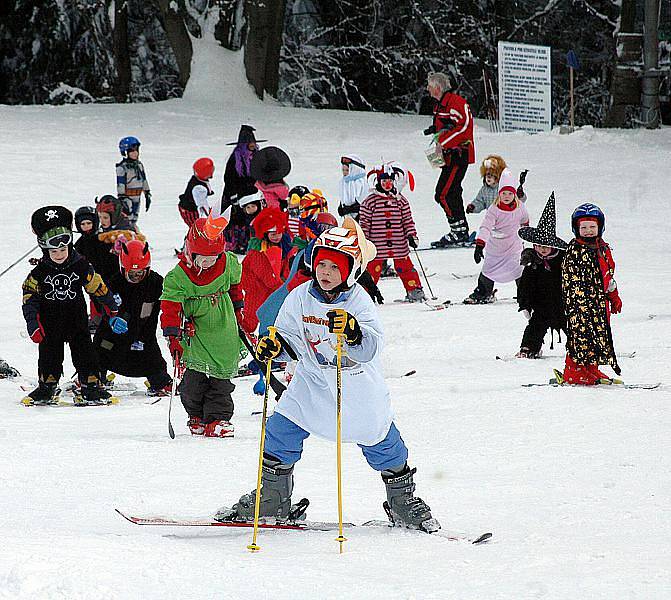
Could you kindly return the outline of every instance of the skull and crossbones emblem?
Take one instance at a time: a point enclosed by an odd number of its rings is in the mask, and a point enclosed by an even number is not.
[[[57,210],[51,209],[44,213],[44,215],[47,221],[58,218]]]
[[[72,290],[72,282],[79,280],[79,276],[75,273],[71,273],[70,275],[60,273],[53,276],[50,275],[45,278],[45,283],[51,286],[51,290],[45,293],[45,298],[51,300],[62,300],[74,299],[76,296],[76,292]]]

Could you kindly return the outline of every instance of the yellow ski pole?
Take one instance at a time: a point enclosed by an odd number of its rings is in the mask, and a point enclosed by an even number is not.
[[[255,552],[260,550],[260,546],[257,543],[258,526],[259,520],[262,473],[263,457],[264,450],[267,410],[270,387],[270,378],[272,370],[272,359],[268,358],[266,365],[266,382],[261,423],[261,436],[259,448],[259,455],[255,504],[253,539],[251,544],[246,547],[251,551]],[[271,340],[275,340],[275,336],[277,329],[273,326],[268,326],[268,334]]]
[[[339,535],[336,539],[339,543],[339,550],[342,555],[343,552],[343,543],[347,540],[343,535],[343,520],[342,497],[342,465],[341,450],[342,442],[341,435],[342,395],[342,344],[343,334],[337,334],[337,370],[336,374],[337,378],[337,417],[336,422],[337,432],[337,480],[338,502]]]

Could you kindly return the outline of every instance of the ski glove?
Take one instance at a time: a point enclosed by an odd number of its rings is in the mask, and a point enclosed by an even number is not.
[[[474,260],[476,264],[479,264],[482,260],[484,256],[484,245],[480,244],[479,245],[476,241],[476,244],[474,252]]]
[[[435,125],[431,125],[423,131],[423,134],[426,135],[432,135],[436,133],[436,130]]]
[[[145,195],[145,207],[146,211],[148,211],[150,207],[151,203],[151,194],[148,192],[146,192]]]
[[[528,171],[528,169],[526,169],[520,173],[519,180],[519,185],[517,189],[517,194],[518,198],[522,198],[524,195],[524,188],[523,188],[526,178]]]
[[[411,248],[416,249],[418,246],[418,241],[416,237],[412,235],[408,235],[407,238],[408,243]]]
[[[45,335],[42,326],[38,322],[38,327],[30,334],[30,338],[34,343],[39,344],[45,339]]]
[[[607,296],[610,302],[611,313],[616,314],[620,313],[622,309],[622,302],[619,296],[617,289],[616,289]]]
[[[352,346],[361,344],[362,338],[362,332],[359,324],[355,317],[343,309],[330,310],[326,315],[329,320],[328,326],[330,333],[343,334],[348,345]]]
[[[254,353],[258,361],[265,362],[275,358],[282,352],[282,346],[279,340],[270,338],[269,336],[263,336],[259,339]]]
[[[118,335],[127,333],[128,329],[128,325],[126,320],[118,316],[114,316],[109,319],[110,328],[111,326],[113,333]]]
[[[473,203],[469,203],[466,208],[465,211],[467,214],[471,214],[474,213],[475,209],[475,205]]]
[[[183,354],[183,349],[179,340],[175,337],[168,337],[168,344],[171,356],[172,356],[174,361],[180,362]]]

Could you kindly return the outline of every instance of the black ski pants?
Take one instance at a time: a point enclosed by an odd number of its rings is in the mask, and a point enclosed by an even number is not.
[[[41,381],[46,381],[50,375],[58,382],[63,372],[64,348],[65,343],[69,344],[72,361],[80,380],[85,383],[90,375],[98,375],[98,365],[88,329],[72,331],[67,340],[60,336],[46,334],[44,339],[39,345],[38,372]]]
[[[532,352],[536,353],[541,350],[547,330],[553,327],[553,321],[547,316],[537,311],[533,311],[532,315],[524,331],[521,346],[527,348]],[[555,319],[554,328],[558,330],[558,324]],[[562,324],[560,330],[565,328],[565,324]]]
[[[179,388],[182,404],[190,417],[198,417],[206,424],[218,420],[230,421],[234,411],[234,405],[232,396],[235,386],[229,379],[219,379],[191,369],[186,369]]]
[[[469,165],[468,160],[468,152],[452,151],[446,154],[446,165],[441,168],[441,173],[436,186],[435,191],[434,199],[443,209],[450,225],[463,221],[466,225],[466,233],[468,230],[464,208],[462,183]]]

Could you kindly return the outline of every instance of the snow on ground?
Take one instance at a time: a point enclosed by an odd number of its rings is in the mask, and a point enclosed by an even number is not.
[[[535,223],[551,190],[556,192],[561,235],[570,238],[569,213],[579,202],[596,201],[607,214],[606,239],[612,243],[625,311],[612,319],[616,349],[636,356],[620,359],[624,378],[631,382],[664,381],[660,390],[522,388],[524,382],[544,382],[563,361],[563,343],[538,361],[496,361],[495,355],[511,356],[518,348],[525,321],[511,301],[471,308],[459,304],[475,284],[478,271],[470,250],[421,253],[435,293],[458,304],[440,313],[390,302],[403,294],[398,279],[381,283],[387,303],[380,310],[387,334],[384,362],[399,427],[411,451],[418,489],[445,528],[475,533],[494,531],[493,542],[478,548],[410,532],[349,530],[343,556],[338,554],[334,533],[260,532],[261,553],[249,554],[250,531],[138,528],[124,521],[112,511],[116,506],[137,514],[204,516],[254,487],[258,447],[260,399],[253,396],[249,379],[237,384],[234,440],[192,439],[180,404],[172,406],[177,440],[167,438],[167,399],[151,407],[143,398],[127,398],[117,407],[40,409],[20,407],[18,382],[0,381],[0,532],[0,598],[24,599],[191,598],[668,598],[671,591],[671,431],[669,372],[671,323],[668,239],[669,205],[667,199],[671,131],[602,131],[586,128],[571,135],[493,135],[480,126],[475,134],[478,161],[491,152],[501,153],[515,170],[528,169],[528,207]],[[423,245],[443,234],[447,226],[431,196],[437,175],[423,158],[425,117],[294,109],[256,100],[247,88],[240,89],[240,56],[198,43],[193,86],[182,99],[157,104],[0,107],[4,235],[0,240],[4,266],[33,245],[28,216],[41,204],[62,203],[73,209],[113,190],[118,138],[138,135],[155,202],[140,223],[152,243],[155,269],[164,274],[175,263],[172,250],[186,232],[175,207],[197,156],[213,155],[220,176],[241,122],[253,123],[259,136],[285,148],[294,161],[289,183],[321,187],[336,206],[341,153],[355,151],[370,161],[398,158],[414,171],[418,186],[410,198]],[[312,438],[296,471],[295,498],[310,497],[312,519],[336,520],[335,445]],[[30,268],[25,260],[1,279],[0,354],[27,376],[36,376],[37,348],[25,337],[20,308],[20,284]],[[344,512],[350,522],[382,517],[383,485],[354,446],[344,448]],[[474,166],[465,179],[465,198],[473,197],[481,184]],[[515,286],[503,285],[498,295],[512,298]],[[417,375],[399,378],[413,368]]]

